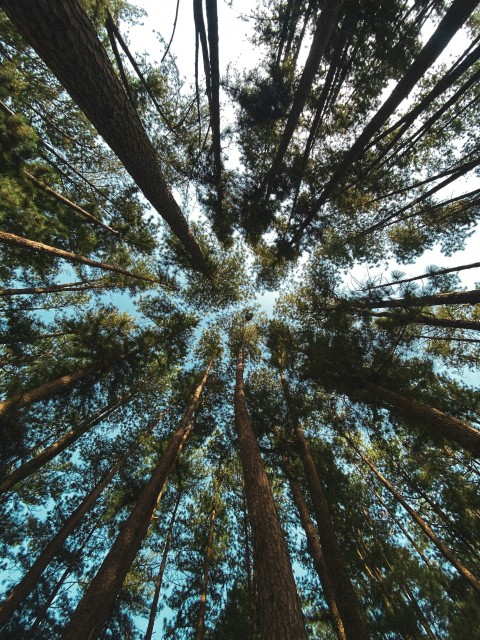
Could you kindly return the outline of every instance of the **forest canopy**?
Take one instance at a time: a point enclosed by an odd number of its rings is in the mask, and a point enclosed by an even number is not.
[[[480,0],[263,0],[256,4],[195,0],[189,8],[171,1],[173,22],[156,23],[143,8],[125,0],[0,0],[0,639],[115,640],[165,638],[184,640],[463,640],[480,636],[479,458],[480,454],[480,286],[474,282],[479,256],[463,251],[476,232],[480,210]],[[249,66],[229,58],[239,25],[247,29]],[[156,33],[155,52],[134,46],[139,29]],[[180,68],[179,48],[189,52],[190,69]],[[435,251],[439,262],[425,266],[424,255]]]

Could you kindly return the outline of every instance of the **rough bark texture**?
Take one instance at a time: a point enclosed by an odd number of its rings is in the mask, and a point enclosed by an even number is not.
[[[85,264],[89,266],[117,273],[135,279],[165,286],[158,279],[140,275],[134,273],[117,266],[90,259],[86,257],[48,245],[6,232],[0,231],[0,242],[9,245],[48,254],[54,257],[63,259],[70,262]]]
[[[407,502],[403,497],[375,466],[372,461],[359,451],[353,444],[349,438],[348,440],[352,447],[362,459],[369,466],[380,481],[386,487],[409,514],[440,552],[475,590],[480,594],[480,582],[456,557],[436,535],[430,527],[412,507]]]
[[[289,483],[294,501],[297,507],[301,523],[306,535],[307,543],[307,550],[312,558],[314,566],[321,584],[324,596],[328,606],[332,621],[332,625],[339,640],[347,640],[347,638],[339,610],[336,602],[334,593],[323,553],[317,531],[312,521],[300,486],[297,480],[294,478],[293,471],[288,464],[287,469]]]
[[[85,433],[107,417],[127,400],[125,398],[115,401],[85,421],[78,427],[69,431],[60,438],[37,454],[32,458],[4,477],[0,484],[0,493],[8,491],[18,483],[34,473],[72,444]],[[4,475],[0,472],[0,476]]]
[[[453,441],[471,452],[473,456],[480,457],[480,431],[474,428],[468,423],[444,413],[441,411],[414,399],[409,398],[377,384],[364,379],[357,379],[358,386],[366,390],[377,400],[384,404],[392,406],[399,414],[408,419],[413,419],[431,431],[435,435],[440,435]]]
[[[72,616],[62,636],[62,640],[88,640],[99,635],[111,612],[120,589],[147,532],[161,491],[165,484],[179,452],[190,430],[192,417],[209,374],[211,365],[209,365],[201,382],[194,393],[184,417],[169,442],[159,462],[139,496],[130,515],[121,527],[118,536],[89,587]]]
[[[179,490],[169,525],[164,547],[160,566],[155,585],[155,590],[150,610],[148,626],[143,640],[151,640],[153,634],[158,605],[168,554],[173,533],[173,529],[179,504],[181,497],[181,493]]]
[[[195,266],[208,273],[209,267],[179,207],[167,186],[154,148],[118,79],[87,15],[78,0],[35,0],[1,0],[1,5],[30,45],[47,64],[121,161],[147,199],[164,219],[190,255]]]
[[[214,494],[209,519],[209,530],[206,548],[205,550],[202,581],[200,597],[200,604],[196,627],[195,640],[203,640],[205,632],[205,617],[207,602],[208,585],[210,566],[213,553],[214,543],[214,527],[217,513],[215,499],[216,501],[216,486],[214,489]]]
[[[306,634],[298,596],[288,553],[275,506],[273,496],[253,431],[245,400],[243,373],[243,345],[238,352],[236,375],[236,382],[234,398],[235,424],[239,442],[239,451],[244,477],[248,511],[252,529],[254,566],[258,590],[260,632],[262,640],[306,640]]]
[[[346,635],[351,640],[367,640],[369,636],[356,595],[343,560],[340,548],[331,518],[329,507],[317,471],[301,426],[297,424],[296,428],[297,446],[304,469],[311,497],[320,540],[329,574]]]

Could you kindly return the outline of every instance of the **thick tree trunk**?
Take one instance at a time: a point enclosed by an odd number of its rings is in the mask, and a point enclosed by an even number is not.
[[[72,616],[62,636],[62,640],[88,640],[100,634],[112,610],[119,591],[145,537],[161,491],[165,484],[176,459],[191,428],[192,418],[211,368],[211,362],[193,395],[187,410],[176,431],[173,435],[146,485],[141,492],[131,513],[121,527],[116,539],[97,573]]]
[[[195,266],[201,271],[208,272],[209,266],[191,232],[179,207],[167,186],[154,148],[111,65],[109,60],[87,15],[78,0],[64,0],[60,3],[53,0],[1,0],[1,5],[28,42],[51,69],[121,161],[147,199],[164,219],[190,255]]]
[[[287,475],[293,498],[298,510],[301,523],[306,535],[307,543],[307,550],[312,558],[332,620],[332,625],[339,640],[347,640],[347,638],[339,610],[336,602],[335,595],[331,582],[317,531],[312,521],[300,486],[298,482],[294,477],[292,467],[287,463]]]
[[[154,278],[137,274],[117,266],[101,262],[48,245],[6,232],[0,231],[0,243],[50,255],[51,257],[63,259],[69,262],[84,264],[96,268],[117,273],[124,276],[138,280],[155,284],[159,284],[167,289],[171,289],[171,287]]]
[[[303,465],[311,497],[320,540],[331,583],[335,594],[337,604],[342,620],[346,637],[352,640],[367,640],[369,636],[355,592],[343,560],[341,551],[331,518],[328,504],[317,471],[301,426],[298,423],[295,430],[298,450]]]
[[[243,471],[248,509],[252,530],[254,566],[258,589],[259,603],[260,633],[263,640],[306,640],[306,634],[300,605],[287,548],[280,525],[269,481],[265,471],[246,405],[243,375],[243,345],[239,348],[236,371],[236,382],[234,398],[235,424],[239,442],[239,452]]]
[[[0,482],[0,494],[8,491],[18,483],[26,478],[30,476],[41,468],[48,462],[58,455],[77,440],[84,434],[100,422],[104,420],[113,412],[128,401],[129,397],[124,397],[111,403],[85,421],[79,426],[71,430],[16,469],[7,475]],[[0,478],[3,475],[0,470]]]
[[[480,582],[456,557],[436,535],[430,527],[412,507],[407,502],[403,497],[375,466],[371,460],[360,451],[353,443],[350,438],[346,438],[350,445],[356,452],[361,459],[367,464],[379,480],[404,508],[442,555],[475,590],[480,594]]]
[[[480,430],[473,428],[470,424],[423,403],[405,396],[365,379],[356,378],[353,384],[367,391],[376,400],[385,405],[393,407],[399,414],[407,419],[414,420],[427,429],[434,435],[440,435],[455,442],[471,452],[474,457],[480,457]]]
[[[173,533],[173,529],[179,504],[181,499],[181,491],[179,490],[177,494],[177,498],[175,504],[170,521],[163,551],[161,562],[156,581],[154,595],[150,610],[148,625],[144,638],[144,640],[151,640],[153,634],[159,599],[169,550]]]
[[[85,514],[92,508],[103,491],[115,475],[125,463],[133,448],[133,444],[128,453],[123,456],[99,482],[85,498],[79,506],[65,522],[61,528],[48,544],[40,555],[27,572],[23,579],[11,590],[4,602],[0,604],[0,628],[7,623],[15,611],[35,587],[42,573],[56,555],[62,548],[67,538],[77,527]]]

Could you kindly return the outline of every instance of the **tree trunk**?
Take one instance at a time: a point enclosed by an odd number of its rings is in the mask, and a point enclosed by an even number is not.
[[[478,4],[480,0],[454,0],[432,35],[412,63],[410,67],[399,81],[389,96],[360,134],[352,146],[346,153],[316,201],[291,239],[290,244],[293,244],[299,240],[318,212],[326,202],[354,162],[361,157],[367,144],[375,134],[394,112],[445,48],[451,39],[467,20]]]
[[[214,486],[212,502],[209,519],[209,529],[207,543],[205,551],[203,570],[203,574],[200,597],[200,604],[196,627],[195,640],[203,640],[205,631],[205,617],[207,602],[208,584],[210,567],[213,554],[214,544],[214,527],[217,513],[216,504],[216,500],[218,488],[218,477],[214,482]]]
[[[456,267],[438,269],[434,268],[429,272],[418,276],[401,279],[377,285],[371,285],[362,290],[373,290],[410,282],[426,278],[433,278],[439,275],[447,274],[480,267],[480,262],[476,262],[465,265],[461,265]]]
[[[77,440],[85,433],[99,423],[104,420],[119,407],[127,402],[130,398],[124,397],[119,400],[114,401],[89,418],[78,427],[69,431],[53,443],[41,451],[35,456],[7,475],[4,478],[0,483],[0,494],[8,491],[18,483],[26,478],[30,476],[41,468],[48,462],[58,455]],[[3,474],[0,471],[0,478]]]
[[[1,5],[25,38],[58,78],[126,168],[147,199],[167,223],[190,255],[195,266],[201,271],[208,272],[209,266],[191,232],[179,207],[167,186],[155,150],[111,65],[109,60],[87,15],[78,0],[64,0],[60,3],[53,0],[37,0],[34,4],[28,0],[1,0]]]
[[[381,482],[403,507],[420,527],[425,534],[436,547],[441,554],[479,594],[480,592],[480,582],[456,557],[436,535],[429,526],[411,506],[406,501],[403,497],[381,473],[375,466],[371,460],[363,454],[359,450],[353,443],[351,439],[347,437],[348,442],[358,455],[370,468]]]
[[[433,435],[440,435],[455,442],[471,452],[474,457],[480,457],[480,431],[474,428],[470,424],[414,399],[409,398],[377,384],[362,378],[355,378],[353,384],[369,392],[373,399],[385,405],[393,407],[400,415],[409,420],[415,420],[423,427],[427,428]]]
[[[462,329],[469,330],[480,331],[480,321],[456,319],[452,319],[440,318],[421,314],[404,316],[395,314],[390,312],[380,312],[376,313],[363,308],[351,307],[353,309],[362,313],[367,314],[373,317],[383,317],[391,319],[401,324],[418,324],[443,328]]]
[[[150,610],[148,626],[143,640],[151,640],[153,633],[157,612],[160,593],[169,550],[173,532],[173,529],[177,512],[181,497],[181,491],[179,490],[177,494],[177,498],[175,504],[170,521],[164,547],[160,566],[155,585],[155,591]]]
[[[105,488],[127,460],[136,443],[129,448],[126,454],[122,456],[106,475],[102,478],[62,526],[27,572],[23,579],[11,590],[4,602],[0,604],[0,628],[6,624],[19,606],[35,587],[42,573],[56,555],[62,548],[67,538],[76,528],[85,514],[92,508]]]
[[[111,287],[116,285],[109,284],[102,279],[93,279],[95,280],[80,281],[68,283],[53,285],[42,287],[10,288],[12,289],[0,289],[0,297],[9,297],[21,295],[47,294],[68,291],[78,292]]]
[[[153,277],[139,275],[117,266],[101,262],[48,245],[6,232],[0,231],[0,242],[12,246],[47,254],[53,257],[63,259],[69,262],[79,263],[104,270],[114,272],[124,276],[138,280],[160,285],[168,289],[172,288]]]
[[[306,640],[306,636],[301,609],[288,553],[275,506],[273,496],[256,440],[245,401],[243,373],[244,368],[243,355],[243,344],[238,351],[234,400],[235,424],[239,442],[239,452],[243,471],[248,510],[252,529],[254,565],[258,588],[259,601],[260,633],[263,640]]]
[[[320,540],[326,563],[347,639],[356,640],[368,639],[369,636],[354,589],[345,566],[335,530],[332,521],[328,504],[317,471],[301,426],[297,422],[296,431],[297,446],[304,469],[311,497]]]
[[[396,299],[390,299],[374,301],[358,301],[356,304],[366,309],[389,308],[406,308],[428,306],[468,304],[472,305],[480,303],[480,289],[466,291],[456,291],[416,297],[411,297]]]
[[[335,599],[335,595],[328,572],[317,531],[312,521],[299,483],[294,477],[293,470],[287,459],[285,463],[286,465],[287,475],[293,498],[298,510],[301,523],[306,535],[307,543],[307,550],[312,558],[332,620],[332,625],[339,640],[347,640],[347,638],[339,610]]]
[[[187,410],[176,431],[173,435],[146,485],[141,492],[131,513],[121,527],[116,539],[98,571],[77,607],[62,635],[62,640],[87,640],[100,634],[112,610],[119,591],[147,532],[156,506],[159,494],[164,486],[177,457],[191,428],[192,418],[211,368],[211,362],[193,395]]]

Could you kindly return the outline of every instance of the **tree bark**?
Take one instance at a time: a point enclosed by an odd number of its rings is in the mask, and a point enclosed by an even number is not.
[[[369,285],[365,290],[373,290],[410,282],[426,278],[433,278],[439,275],[462,271],[480,267],[480,262],[477,262],[449,268],[438,269],[433,268],[431,272],[414,277],[401,279],[377,285]]]
[[[332,621],[332,625],[339,640],[347,640],[347,638],[339,610],[336,602],[335,595],[331,582],[317,531],[312,521],[299,483],[295,478],[290,464],[286,461],[287,478],[291,489],[292,495],[298,511],[301,523],[306,535],[307,543],[307,549],[313,561],[314,566],[321,584],[324,596],[328,606]]]
[[[469,451],[475,457],[480,457],[480,431],[467,423],[419,401],[409,398],[375,383],[362,378],[354,378],[354,385],[369,392],[372,397],[385,405],[393,407],[399,414],[407,419],[417,421],[434,435],[440,435],[455,442]]]
[[[121,527],[117,537],[101,566],[74,612],[62,636],[62,640],[88,640],[100,634],[112,610],[125,578],[148,530],[160,493],[166,482],[171,470],[191,428],[193,415],[208,377],[212,363],[210,363],[200,383],[194,393],[184,416],[162,455],[149,480],[141,492],[131,513]]]
[[[165,569],[170,545],[173,533],[173,529],[179,504],[181,497],[181,491],[179,490],[177,494],[177,498],[175,504],[170,521],[164,547],[160,566],[155,585],[155,590],[151,605],[148,624],[144,639],[145,640],[151,640],[153,633],[163,579]]]
[[[245,399],[243,373],[244,369],[243,354],[243,344],[238,351],[236,371],[236,381],[234,397],[235,425],[239,442],[239,451],[244,477],[248,511],[252,529],[254,567],[258,586],[260,629],[262,640],[306,640],[306,636],[302,614],[287,548],[280,525],[269,481],[265,471],[248,412]]]
[[[0,483],[0,494],[8,491],[18,483],[26,478],[30,476],[41,468],[48,462],[58,455],[77,440],[84,434],[100,422],[104,420],[119,407],[129,400],[130,398],[124,397],[115,401],[102,409],[85,421],[78,427],[69,431],[60,438],[6,476],[0,470],[0,477],[4,476],[4,478]]]
[[[170,289],[171,287],[163,283],[158,279],[147,276],[143,276],[117,266],[101,262],[48,245],[6,232],[0,231],[0,242],[4,244],[34,251],[47,254],[53,257],[63,259],[69,262],[84,264],[92,267],[99,268],[103,270],[110,271],[138,280],[160,285]]]
[[[369,636],[355,592],[343,560],[342,555],[330,514],[330,510],[317,471],[301,426],[298,422],[295,430],[298,450],[304,469],[311,497],[320,540],[332,586],[336,597],[337,604],[342,620],[346,637],[352,640],[367,640]]]
[[[388,308],[406,308],[428,306],[467,304],[474,305],[480,303],[480,289],[465,291],[455,291],[423,296],[402,298],[398,299],[389,299],[373,301],[355,301],[356,304],[367,309]]]
[[[401,324],[418,324],[443,328],[461,329],[477,331],[480,331],[480,321],[468,320],[439,318],[434,316],[430,316],[422,314],[410,316],[411,315],[406,316],[396,315],[389,312],[373,312],[366,309],[351,307],[352,309],[369,315],[373,317],[382,317],[389,318]]]
[[[436,535],[429,526],[385,477],[381,473],[375,466],[372,461],[359,450],[353,443],[351,439],[347,437],[347,440],[352,448],[356,451],[357,455],[368,465],[380,481],[404,508],[442,555],[475,590],[480,594],[480,582],[456,557]]]
[[[126,454],[122,456],[106,475],[102,478],[62,526],[27,572],[24,577],[10,592],[4,602],[0,604],[0,628],[7,623],[15,611],[35,587],[42,573],[56,555],[62,548],[67,538],[76,528],[85,514],[92,508],[105,488],[127,460],[136,443],[129,448]]]
[[[0,297],[10,297],[20,295],[32,295],[56,293],[65,291],[80,292],[89,290],[106,288],[114,286],[114,285],[106,283],[103,279],[93,279],[95,280],[80,281],[42,287],[28,287],[22,288],[0,289]]]
[[[207,274],[209,266],[200,248],[195,240],[179,207],[167,186],[154,148],[129,100],[87,15],[78,0],[64,0],[60,3],[53,0],[37,0],[34,4],[28,0],[1,0],[1,5],[27,41],[50,68],[117,156],[145,196],[167,223],[190,255],[195,266]]]

